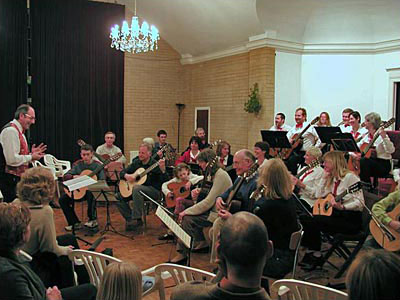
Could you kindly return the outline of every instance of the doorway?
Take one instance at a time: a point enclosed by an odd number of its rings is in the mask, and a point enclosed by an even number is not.
[[[204,129],[206,135],[206,139],[207,143],[209,143],[210,129],[210,107],[196,107],[195,110],[195,130],[200,127]]]

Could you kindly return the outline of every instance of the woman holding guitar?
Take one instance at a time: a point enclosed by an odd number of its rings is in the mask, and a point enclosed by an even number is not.
[[[179,214],[179,219],[182,220],[182,228],[194,238],[194,240],[197,244],[193,250],[199,250],[207,246],[203,232],[203,228],[212,226],[213,222],[217,217],[216,198],[231,186],[232,186],[232,182],[229,176],[225,170],[219,167],[217,160],[218,159],[214,151],[210,149],[206,149],[198,155],[198,161],[200,168],[204,171],[209,170],[210,176],[206,175],[204,180],[208,180],[207,177],[211,177],[212,184],[211,188],[205,198],[194,205],[186,209]],[[187,250],[183,244],[178,241],[177,246],[177,250],[178,254],[170,261],[174,263],[182,263],[187,259]],[[192,191],[192,198],[196,202],[200,192],[198,188]],[[209,165],[212,167],[208,169]]]
[[[256,201],[254,208],[254,213],[262,219],[268,229],[268,235],[274,246],[274,252],[272,257],[267,260],[264,270],[263,275],[274,278],[283,278],[292,269],[294,257],[294,251],[289,250],[289,245],[292,233],[299,230],[296,212],[296,201],[292,194],[293,187],[290,174],[285,165],[281,159],[274,158],[265,162],[258,179],[258,186],[264,186],[265,188],[262,198]]]
[[[354,112],[350,113],[349,119],[349,123],[351,127],[351,131],[350,132],[357,143],[358,142],[369,132],[367,131],[369,130],[365,129],[365,124],[363,124],[364,126],[361,125],[361,117],[358,111],[352,111]]]
[[[306,254],[301,263],[304,269],[312,270],[316,267],[322,265],[323,261],[320,251],[321,245],[321,236],[320,232],[326,232],[330,234],[343,233],[351,234],[356,233],[361,229],[363,204],[364,200],[362,192],[355,192],[359,190],[359,178],[352,172],[347,169],[346,161],[342,152],[336,151],[327,152],[323,157],[324,165],[324,174],[317,186],[316,197],[322,197],[315,202],[313,210],[314,217],[302,220],[304,230],[303,245],[308,248]],[[327,208],[331,213],[324,213]]]
[[[388,136],[381,126],[381,118],[379,114],[373,112],[365,115],[365,128],[368,130],[368,134],[364,136],[358,144],[361,151],[368,147],[370,150],[363,155],[360,153],[351,153],[352,157],[360,162],[360,169],[359,169],[361,181],[370,183],[370,177],[379,177],[388,175],[391,169],[391,161],[392,157],[391,155],[395,150],[395,148]]]

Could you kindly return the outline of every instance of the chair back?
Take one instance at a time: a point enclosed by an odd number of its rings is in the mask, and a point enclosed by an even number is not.
[[[36,160],[37,161],[32,161],[33,168],[34,167],[42,167],[47,169],[50,170],[55,180],[57,180],[56,171],[56,169],[54,167],[48,166],[43,165],[40,161]]]
[[[400,160],[400,131],[386,131],[387,134],[394,145],[395,149],[395,151],[396,152],[392,153],[392,158],[395,159]]]
[[[348,300],[348,295],[344,292],[313,283],[291,279],[282,279],[274,282],[271,288],[271,295],[273,299],[277,299],[284,300],[282,299],[301,300],[317,300],[321,299],[338,300]]]
[[[73,267],[75,262],[82,263],[84,264],[90,278],[90,283],[98,288],[100,284],[105,269],[107,265],[113,262],[119,263],[123,262],[118,259],[111,256],[100,253],[84,250],[74,250],[68,254],[69,259],[72,261]]]
[[[202,270],[190,267],[173,264],[166,263],[164,264],[160,264],[155,267],[155,271],[156,281],[160,282],[159,293],[160,299],[165,299],[165,292],[164,287],[163,280],[172,277],[176,285],[179,285],[191,281],[206,281],[210,282],[216,275],[212,273]]]
[[[289,245],[289,249],[295,251],[295,255],[293,265],[292,276],[293,280],[296,276],[296,272],[298,257],[300,247],[302,238],[304,234],[303,226],[300,223],[300,229],[297,231],[292,233]]]
[[[44,157],[44,161],[46,166],[51,166],[55,167],[57,174],[58,177],[62,177],[63,176],[71,169],[71,164],[69,161],[61,160],[56,159],[53,155],[49,154],[46,154]]]

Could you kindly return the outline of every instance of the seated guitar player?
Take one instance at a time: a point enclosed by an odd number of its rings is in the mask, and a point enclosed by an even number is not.
[[[215,202],[217,197],[232,185],[232,182],[227,172],[219,166],[215,152],[209,148],[199,154],[198,159],[198,163],[203,171],[209,170],[209,174],[205,174],[204,180],[209,180],[213,183],[205,198],[198,202],[197,200],[201,191],[198,187],[192,191],[192,197],[196,204],[183,210],[179,215],[179,219],[182,220],[182,228],[193,237],[195,244],[194,250],[198,250],[207,246],[203,232],[203,228],[212,226],[213,222],[217,217],[217,211]],[[178,240],[177,247],[178,254],[170,261],[174,263],[182,263],[186,260],[188,251],[182,243]]]
[[[78,177],[85,170],[89,170],[94,171],[98,168],[101,167],[101,163],[93,159],[93,155],[94,151],[91,145],[86,144],[81,146],[80,155],[82,159],[77,162],[64,176],[64,180],[69,180]],[[67,194],[62,195],[58,201],[63,212],[68,224],[64,230],[71,231],[73,226],[75,226],[75,229],[79,229],[81,225],[80,221],[75,212],[73,208],[73,199]],[[87,190],[84,196],[87,202],[87,213],[89,221],[85,223],[85,226],[89,228],[96,228],[98,225],[97,221],[96,204],[93,194]],[[98,180],[104,180],[105,176],[103,170],[101,170],[97,175]]]
[[[302,219],[304,230],[302,245],[308,248],[301,264],[305,270],[313,270],[318,266],[322,266],[323,261],[321,253],[321,232],[332,234],[341,233],[354,234],[360,231],[362,224],[362,214],[364,199],[362,191],[359,191],[360,187],[359,178],[347,168],[347,164],[343,153],[338,151],[331,151],[323,155],[324,167],[324,174],[317,186],[315,196],[319,198],[314,204],[313,211],[314,217]]]
[[[216,263],[216,243],[221,229],[226,220],[232,215],[227,206],[226,203],[232,191],[239,187],[232,200],[238,200],[240,204],[240,208],[237,210],[252,212],[252,208],[250,204],[250,197],[252,193],[257,187],[257,171],[258,165],[255,164],[256,158],[252,152],[246,149],[242,149],[235,153],[233,163],[238,177],[232,186],[225,190],[216,200],[216,208],[218,211],[218,218],[215,218],[210,236],[212,240],[211,257],[211,262]],[[243,176],[251,172],[253,171],[253,176],[249,176],[245,178]]]
[[[370,183],[371,177],[382,177],[388,175],[391,170],[391,161],[392,157],[391,155],[395,150],[394,146],[384,129],[380,129],[381,123],[381,118],[379,114],[373,112],[365,115],[365,127],[369,132],[359,141],[358,145],[361,149],[365,145],[370,144],[377,134],[379,135],[374,142],[372,146],[374,147],[371,157],[362,157],[360,153],[350,153],[355,159],[360,161],[360,179],[364,182]]]
[[[298,195],[300,199],[301,204],[297,203],[299,215],[309,215],[303,210],[306,209],[310,212],[312,211],[312,208],[316,200],[317,200],[316,193],[319,182],[324,173],[322,168],[318,162],[322,157],[322,153],[321,149],[315,146],[311,146],[306,152],[304,157],[306,166],[300,168],[296,176],[291,175],[293,183],[296,187],[295,191]],[[314,162],[316,165],[312,166]]]
[[[121,185],[129,185],[128,189],[130,196],[124,197],[121,194],[118,197],[120,201],[117,202],[117,206],[121,214],[126,221],[126,230],[131,231],[143,224],[142,219],[144,200],[144,196],[139,192],[141,191],[150,197],[156,200],[159,199],[162,183],[168,179],[165,166],[165,160],[160,158],[159,162],[152,158],[152,146],[146,143],[140,144],[138,157],[136,157],[128,167],[121,171],[120,176],[121,180],[120,185],[120,193],[121,193]],[[141,184],[137,183],[139,175],[146,171],[147,170],[146,180]],[[133,184],[130,188],[129,184]],[[143,171],[139,170],[142,167]]]
[[[163,183],[162,187],[162,191],[168,200],[174,202],[173,204],[175,207],[174,214],[178,215],[188,207],[192,206],[195,203],[193,199],[191,199],[190,191],[192,186],[197,184],[199,181],[203,180],[203,176],[196,175],[190,172],[190,168],[187,164],[181,163],[173,170],[174,178],[168,181]],[[189,197],[177,197],[171,189],[174,184],[176,184],[177,189],[182,193],[187,191]],[[170,207],[167,202],[167,207]]]
[[[201,142],[200,138],[196,136],[192,136],[190,139],[189,144],[189,149],[184,152],[181,157],[176,160],[176,165],[181,164],[179,163],[193,164],[197,164],[197,158],[200,152],[200,151],[199,147]]]
[[[97,147],[96,152],[98,154],[104,158],[107,159],[112,156],[118,153],[122,153],[122,150],[114,144],[116,137],[115,133],[108,131],[105,135],[105,143]],[[126,163],[126,159],[124,155],[123,155],[115,162],[118,162],[124,164]],[[105,165],[105,169],[109,168]],[[95,158],[93,159],[97,160],[99,159]]]
[[[378,222],[381,222],[382,225],[387,227],[391,232],[397,233],[397,242],[395,241],[393,242],[397,243],[397,248],[400,248],[400,240],[399,242],[400,234],[400,218],[399,220],[400,212],[400,191],[397,190],[386,197],[375,203],[372,208],[372,212],[376,217]],[[379,233],[379,237],[373,235],[375,239],[371,239],[366,242],[364,246],[369,247],[380,248],[382,244],[385,248],[385,240],[382,240],[380,232],[382,231],[377,228],[377,232]],[[390,250],[393,251],[397,251],[400,249]],[[394,212],[394,215],[389,214]],[[372,229],[370,233],[373,233]]]

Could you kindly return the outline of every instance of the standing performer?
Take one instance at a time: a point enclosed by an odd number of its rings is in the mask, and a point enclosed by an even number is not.
[[[44,156],[47,146],[42,143],[39,146],[33,145],[30,153],[27,140],[24,134],[36,120],[35,111],[29,104],[22,104],[17,109],[14,115],[14,119],[3,127],[0,136],[0,189],[4,197],[4,202],[12,202],[16,197],[16,186],[20,179],[20,177],[28,167],[28,164],[33,161],[41,159]]]

